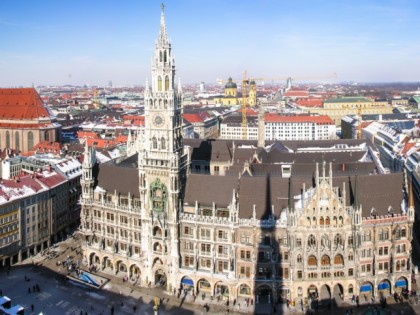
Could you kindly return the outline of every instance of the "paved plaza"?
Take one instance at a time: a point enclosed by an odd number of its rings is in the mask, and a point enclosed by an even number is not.
[[[196,315],[203,314],[227,314],[227,308],[223,302],[219,302],[208,299],[203,300],[199,297],[194,301],[193,297],[189,296],[181,298],[168,294],[159,288],[143,288],[126,281],[120,277],[107,273],[97,272],[97,276],[111,280],[99,290],[67,279],[67,270],[63,269],[62,262],[68,258],[74,262],[79,262],[82,269],[88,269],[83,265],[79,241],[72,237],[37,255],[30,258],[18,265],[12,266],[8,272],[6,268],[0,269],[0,292],[12,299],[12,305],[19,304],[26,308],[25,314],[37,314],[41,312],[46,315],[57,314],[73,315],[100,314],[104,315],[113,314],[153,314],[154,301],[156,297],[162,302],[158,313],[163,315],[168,314]],[[414,299],[409,302],[396,304],[390,298],[387,308],[383,309],[378,305],[363,305],[358,308],[354,305],[345,304],[343,308],[335,309],[321,309],[315,314],[344,314],[352,309],[353,314],[378,314],[401,315],[420,314],[420,305],[416,304]],[[257,314],[254,308],[235,305],[229,305],[229,314]],[[303,314],[300,308],[289,308],[284,304],[278,304],[276,308],[276,314]],[[202,307],[206,302],[209,307],[208,312]],[[33,304],[34,311],[30,310]],[[39,290],[35,290],[38,284]],[[311,313],[305,309],[305,313]]]

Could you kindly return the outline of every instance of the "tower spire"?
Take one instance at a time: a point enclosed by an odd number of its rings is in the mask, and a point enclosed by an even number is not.
[[[167,37],[166,28],[165,17],[164,12],[164,8],[165,6],[163,2],[162,1],[161,8],[161,12],[160,29],[159,38],[161,42],[166,42],[168,41]]]

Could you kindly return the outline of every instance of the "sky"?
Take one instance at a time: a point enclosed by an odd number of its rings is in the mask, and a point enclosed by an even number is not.
[[[184,84],[204,82],[210,84],[216,83],[217,78],[226,79],[230,76],[239,80],[246,70],[249,77],[267,78],[274,81],[291,76],[301,81],[336,82],[348,81],[369,82],[420,81],[420,1],[416,0],[257,0],[165,0],[166,27],[172,44],[176,67],[176,77]],[[110,80],[114,86],[144,85],[147,78],[151,77],[151,61],[154,51],[154,44],[159,32],[161,1],[155,0],[82,0],[62,1],[0,0],[0,87],[51,85],[107,85]]]

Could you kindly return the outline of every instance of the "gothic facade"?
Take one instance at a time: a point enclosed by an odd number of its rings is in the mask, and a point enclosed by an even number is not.
[[[371,146],[361,140],[341,141],[323,141],[259,144],[255,141],[218,141],[197,143],[195,147],[185,145],[181,134],[182,92],[180,85],[175,89],[175,68],[162,10],[160,28],[152,64],[152,85],[145,88],[145,131],[129,140],[130,156],[117,163],[96,164],[92,148],[86,147],[83,165],[81,232],[84,236],[83,255],[89,265],[128,279],[134,284],[142,286],[160,286],[172,293],[183,288],[204,296],[232,301],[253,300],[256,304],[269,304],[288,298],[308,302],[312,299],[347,299],[354,294],[385,295],[411,285],[411,241],[414,210],[412,191],[402,173],[378,174],[382,170]],[[190,174],[190,166],[195,160],[210,165],[211,174]]]

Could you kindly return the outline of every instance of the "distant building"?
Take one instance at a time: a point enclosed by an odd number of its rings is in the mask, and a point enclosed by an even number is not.
[[[219,122],[217,117],[209,114],[205,111],[198,113],[185,113],[182,115],[184,120],[191,124],[193,126],[194,132],[196,138],[204,139],[211,138],[217,138],[219,135]]]
[[[417,109],[420,109],[420,95],[414,95],[410,98],[409,103],[409,105]]]
[[[205,82],[200,82],[200,86],[199,89],[200,93],[202,93],[206,92],[205,86]]]
[[[243,101],[242,98],[242,92],[238,93],[237,89],[237,85],[231,77],[230,77],[225,85],[224,90],[224,96],[220,97],[214,97],[214,104],[219,104],[224,106],[241,105]],[[246,97],[247,106],[255,106],[257,102],[257,97],[256,82],[252,80],[249,84],[249,92],[247,98]]]
[[[18,152],[26,152],[30,150],[41,141],[56,142],[60,141],[61,126],[47,108],[34,88],[11,88],[7,89],[0,89],[0,115],[1,119],[0,126],[0,147],[13,149]]]
[[[305,109],[310,113],[329,116],[335,122],[337,126],[341,125],[341,117],[348,115],[356,115],[358,112],[358,108],[360,105],[360,110],[362,114],[391,114],[393,110],[392,106],[387,105],[383,102],[375,102],[375,100],[370,99],[363,97],[344,97],[338,98],[327,99],[323,101],[323,107],[321,108],[309,107]]]
[[[286,115],[266,113],[264,127],[264,140],[327,140],[336,138],[336,127],[333,121],[327,116],[299,115]],[[221,132],[220,139],[243,139],[242,126],[242,115],[229,115],[220,125]],[[258,118],[250,115],[247,119],[247,140],[258,140]]]

